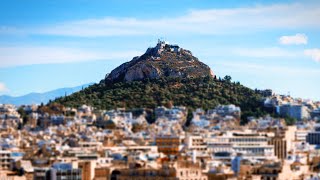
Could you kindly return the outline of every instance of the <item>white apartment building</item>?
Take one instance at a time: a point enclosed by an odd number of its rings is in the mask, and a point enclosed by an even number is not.
[[[305,142],[306,140],[306,138],[309,132],[308,130],[303,129],[299,130],[299,128],[296,132],[295,130],[295,139],[296,141],[300,141]]]
[[[241,154],[244,159],[248,158],[249,159],[275,159],[274,152],[274,146],[267,144],[271,136],[269,135],[247,131],[245,132],[228,132],[220,136],[215,136],[211,137],[206,140],[208,145],[208,150],[213,153],[222,152],[228,152],[234,155]]]
[[[188,134],[190,135],[187,135],[185,139],[185,143],[188,149],[190,150],[194,150],[204,153],[207,151],[207,146],[205,142],[204,143],[204,138],[202,136],[198,135],[194,135]]]

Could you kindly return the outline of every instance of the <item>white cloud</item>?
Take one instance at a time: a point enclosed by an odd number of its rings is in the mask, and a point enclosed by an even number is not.
[[[127,59],[141,54],[141,52],[134,51],[114,52],[105,52],[93,51],[81,49],[72,48],[54,47],[38,47],[32,46],[30,47],[0,47],[0,67],[6,67],[23,65],[38,64],[60,63],[77,62],[81,61],[98,60],[118,59],[122,58]]]
[[[304,34],[295,34],[297,35],[289,36],[283,36],[279,38],[280,45],[281,44],[288,45],[292,44],[296,45],[303,44],[307,44],[308,40],[307,36]]]
[[[301,54],[302,53],[289,51],[278,47],[273,47],[269,48],[237,48],[230,51],[235,55],[246,57],[261,58],[268,58],[281,57],[292,58],[301,56]]]
[[[274,65],[266,65],[248,62],[241,62],[237,63],[233,62],[224,62],[222,63],[214,63],[216,64],[227,67],[234,70],[234,71],[238,71],[242,72],[244,71],[248,73],[257,74],[261,74],[259,73],[264,72],[267,70],[268,73],[285,75],[292,75],[303,74],[307,76],[316,76],[320,75],[320,70],[316,68],[307,68],[297,67],[293,67]]]
[[[318,17],[320,17],[320,4],[312,3],[296,4],[283,4],[258,6],[254,6],[243,8],[215,9],[197,10],[192,10],[183,15],[174,17],[167,17],[148,19],[126,18],[109,17],[98,19],[85,19],[74,21],[63,22],[52,25],[24,28],[25,34],[39,34],[65,36],[91,37],[112,36],[135,35],[167,35],[172,34],[176,35],[183,34],[214,34],[237,33],[244,33],[272,29],[282,29],[309,28],[320,28]],[[6,27],[5,31],[11,28]]]
[[[4,83],[0,82],[0,93],[5,92],[9,91],[8,90],[8,89]]]
[[[320,62],[320,49],[316,49],[317,48],[313,49],[308,49],[304,50],[304,53],[305,55],[310,57],[317,62]]]

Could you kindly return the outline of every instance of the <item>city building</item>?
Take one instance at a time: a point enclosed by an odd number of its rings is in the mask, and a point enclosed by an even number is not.
[[[163,153],[167,155],[178,155],[181,149],[181,147],[183,140],[182,138],[178,136],[168,135],[162,135],[164,136],[160,136],[156,137],[156,144],[158,148],[158,151]]]
[[[290,117],[294,118],[298,120],[301,120],[310,118],[310,114],[308,108],[306,106],[299,104],[284,104],[280,106],[279,105],[279,110],[278,112],[281,116],[286,117]]]
[[[310,143],[308,144],[316,145],[320,145],[320,124],[316,124],[318,125],[315,125],[314,130],[309,132],[308,133],[306,137],[306,142]]]
[[[278,136],[274,136],[276,137],[271,138],[269,142],[269,144],[274,146],[274,153],[276,154],[274,154],[277,158],[282,160],[285,159],[286,159],[287,155],[287,142],[284,137]]]
[[[0,171],[3,170],[12,170],[13,166],[13,159],[11,155],[11,152],[9,151],[0,150]]]
[[[74,166],[74,164],[66,163],[55,163],[49,171],[50,177],[51,180],[60,180],[65,179],[80,180],[82,179],[82,175],[81,170]],[[48,177],[49,176],[45,177],[48,178]]]

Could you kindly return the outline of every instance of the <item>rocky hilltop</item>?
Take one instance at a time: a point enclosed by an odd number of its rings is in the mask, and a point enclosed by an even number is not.
[[[125,63],[114,69],[111,73],[107,74],[104,81],[107,83],[120,82],[130,82],[135,80],[150,79],[157,79],[161,77],[170,77],[193,78],[209,76],[214,76],[213,72],[210,69],[207,65],[201,62],[197,58],[192,55],[191,51],[181,48],[177,45],[172,45],[165,42],[159,40],[156,46],[152,48],[148,48],[146,52],[143,55],[135,57],[130,61]]]

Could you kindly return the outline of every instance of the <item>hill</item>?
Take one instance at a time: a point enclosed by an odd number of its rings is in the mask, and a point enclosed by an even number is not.
[[[82,104],[88,104],[98,108],[99,109],[113,109],[119,107],[126,107],[127,109],[142,108],[150,108],[152,109],[160,105],[165,105],[170,102],[172,102],[176,105],[182,105],[186,106],[191,110],[198,108],[209,109],[221,104],[234,104],[241,107],[242,113],[242,118],[244,123],[247,116],[260,116],[266,113],[261,104],[261,94],[244,86],[239,83],[231,82],[229,76],[221,80],[212,78],[208,76],[204,78],[173,78],[145,79],[140,81],[126,82],[119,82],[109,85],[101,84],[95,84],[83,90],[66,97],[56,99],[56,102],[60,103],[66,106],[76,107]]]
[[[62,96],[69,95],[89,86],[93,84],[94,83],[89,83],[91,84],[85,84],[80,86],[68,88],[61,88],[54,90],[42,93],[31,93],[21,96],[17,96],[17,97],[5,95],[0,96],[0,104],[13,104],[18,106],[20,105],[31,104],[35,104],[48,103],[50,99],[51,100]]]
[[[169,45],[160,41],[156,47],[148,49],[142,56],[133,58],[130,62],[124,63],[106,75],[105,79],[101,80],[100,83],[92,85],[85,89],[68,96],[59,98],[54,101],[67,106],[76,107],[82,104],[86,104],[91,105],[99,109],[113,109],[119,107],[124,107],[128,109],[143,108],[147,108],[152,109],[158,106],[170,103],[177,105],[187,106],[191,110],[198,108],[209,109],[213,108],[220,104],[234,104],[241,107],[242,113],[242,123],[246,122],[248,116],[261,116],[266,114],[261,102],[262,96],[259,91],[253,90],[242,85],[238,82],[232,82],[230,76],[227,76],[223,79],[217,79],[209,67],[201,62],[189,51],[183,49],[176,45]]]
[[[141,56],[135,57],[130,61],[125,63],[114,69],[111,73],[106,75],[106,77],[103,81],[108,84],[116,82],[129,82],[137,80],[150,79],[157,79],[161,77],[169,77],[173,78],[177,77],[182,78],[190,78],[210,76],[214,77],[213,73],[207,65],[201,62],[197,58],[192,55],[191,51],[181,48],[177,45],[170,45],[163,41],[159,41],[157,45],[152,48],[148,48],[146,52]]]

